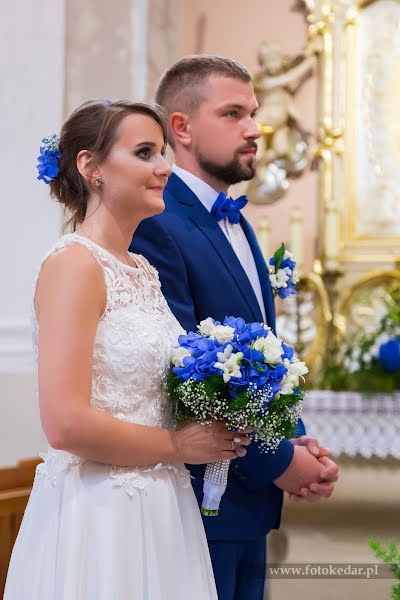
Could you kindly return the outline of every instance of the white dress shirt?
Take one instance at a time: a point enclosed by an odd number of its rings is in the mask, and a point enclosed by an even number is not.
[[[251,249],[240,223],[236,224],[232,223],[226,218],[218,221],[219,225],[232,247],[244,270],[251,284],[259,304],[264,321],[266,324],[266,316],[261,287],[255,262]],[[174,164],[172,168],[173,172],[188,186],[197,197],[206,209],[210,212],[214,203],[218,197],[219,193],[201,179],[189,172]],[[236,317],[241,315],[232,315]]]

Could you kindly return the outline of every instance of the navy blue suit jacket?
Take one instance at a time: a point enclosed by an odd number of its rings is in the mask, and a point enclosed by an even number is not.
[[[132,252],[143,254],[159,272],[162,290],[173,313],[186,331],[195,330],[199,322],[208,316],[221,321],[227,316],[241,316],[246,322],[263,321],[261,310],[250,282],[230,244],[216,220],[178,176],[172,173],[164,192],[165,212],[142,222],[135,233],[130,248]],[[252,540],[279,526],[283,493],[272,482],[286,470],[293,457],[293,444],[284,439],[275,453],[261,453],[256,443],[250,444],[246,457],[233,460],[231,464],[227,489],[222,499],[218,517],[207,517],[203,519],[208,540]],[[273,296],[269,281],[268,270],[252,228],[242,215],[241,224],[253,253],[260,281],[268,324],[275,329],[275,314]],[[200,505],[202,498],[204,465],[190,465],[193,487]]]

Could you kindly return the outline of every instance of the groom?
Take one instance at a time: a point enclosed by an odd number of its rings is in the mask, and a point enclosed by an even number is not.
[[[199,55],[182,59],[165,73],[156,91],[156,102],[166,110],[168,118],[169,142],[175,152],[176,162],[164,193],[165,213],[143,221],[135,233],[130,249],[146,256],[159,272],[163,292],[173,312],[185,330],[195,330],[199,322],[208,317],[222,321],[227,315],[240,316],[247,322],[262,321],[275,328],[274,304],[267,268],[252,228],[239,209],[244,202],[233,204],[227,196],[229,185],[253,178],[255,171],[256,140],[260,135],[254,119],[257,106],[250,75],[241,64],[223,57]],[[219,600],[261,600],[263,595],[265,564],[265,536],[273,528],[279,527],[284,489],[293,499],[304,498],[314,500],[331,494],[337,475],[337,466],[325,456],[319,459],[311,454],[312,445],[306,437],[301,446],[284,439],[274,454],[262,454],[256,442],[249,446],[245,457],[231,463],[227,489],[221,501],[219,516],[203,518],[212,560]],[[201,504],[204,466],[190,466],[194,491]],[[315,442],[313,449],[317,455],[323,452]]]

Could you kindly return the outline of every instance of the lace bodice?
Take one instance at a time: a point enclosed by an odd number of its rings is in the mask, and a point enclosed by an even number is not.
[[[159,427],[172,428],[173,423],[164,385],[172,349],[183,330],[170,310],[161,290],[158,273],[142,255],[129,254],[136,266],[126,265],[89,239],[74,233],[63,236],[45,257],[42,263],[52,253],[71,244],[81,244],[89,250],[102,268],[104,275],[107,294],[107,306],[98,324],[94,344],[91,404],[117,418],[136,423]],[[69,465],[79,463],[81,459],[67,453],[50,449],[45,461],[48,474],[54,479],[56,473]],[[132,469],[111,467],[110,475],[122,486],[129,480],[121,481],[121,475],[127,475],[131,483],[139,472],[148,472],[148,469]],[[34,353],[37,357],[39,329],[33,309],[32,325]]]

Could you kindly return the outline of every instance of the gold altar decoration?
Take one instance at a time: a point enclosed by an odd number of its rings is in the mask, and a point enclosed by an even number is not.
[[[393,302],[392,297],[392,293],[400,286],[400,270],[396,269],[394,270],[379,270],[367,273],[356,280],[345,292],[341,294],[337,309],[336,321],[341,337],[350,340],[354,339],[361,330],[367,334],[375,332],[381,319],[387,312],[387,307]]]
[[[259,156],[256,176],[248,185],[247,192],[255,204],[270,204],[282,198],[289,187],[289,178],[301,176],[309,162],[308,151],[310,132],[295,103],[295,95],[301,86],[315,69],[320,48],[319,38],[315,35],[301,53],[292,56],[276,44],[264,42],[260,45],[258,52],[259,69],[254,77],[255,90],[259,104],[257,119],[262,135],[259,145]]]
[[[346,276],[349,271],[361,275],[368,268],[379,266],[392,267],[400,253],[400,108],[398,100],[400,65],[399,43],[400,17],[400,2],[396,0],[307,0],[306,5],[308,12],[309,32],[319,32],[323,46],[320,58],[320,72],[321,86],[319,142],[317,154],[320,160],[323,239],[324,243],[321,254],[324,265],[328,270],[343,269]]]
[[[278,318],[279,333],[285,335],[311,367],[311,379],[316,383],[322,364],[332,365],[342,341],[360,331],[367,331],[380,317],[392,285],[400,280],[400,108],[398,101],[400,66],[399,38],[400,28],[400,0],[301,0],[307,20],[309,40],[319,39],[321,49],[318,60],[320,85],[318,143],[315,157],[318,161],[320,176],[320,246],[313,272],[300,278],[298,295],[284,302]]]

